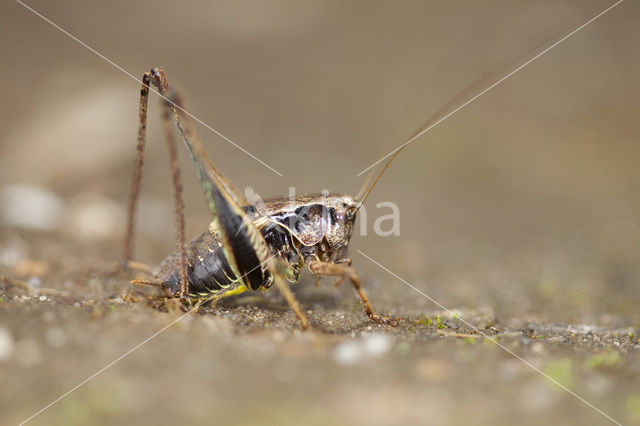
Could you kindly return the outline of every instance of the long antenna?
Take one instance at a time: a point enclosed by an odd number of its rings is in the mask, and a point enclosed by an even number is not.
[[[391,157],[380,171],[362,198],[358,203],[357,209],[359,210],[362,205],[382,176],[386,170],[392,162],[407,145],[407,143],[395,151]],[[357,195],[356,200],[360,198],[362,191]]]
[[[390,164],[406,146],[451,116],[513,75],[564,41],[578,32],[609,11],[624,1],[619,0],[586,22],[581,25],[576,27],[567,33],[544,44],[546,47],[505,75],[461,104],[451,110],[441,117],[437,114],[429,120],[417,131],[401,145],[356,175],[361,175],[383,161],[385,158],[390,157],[362,198],[359,202],[358,209],[362,206],[364,202],[370,193]],[[362,192],[362,189],[356,198],[359,199]],[[366,186],[367,180],[364,181]]]

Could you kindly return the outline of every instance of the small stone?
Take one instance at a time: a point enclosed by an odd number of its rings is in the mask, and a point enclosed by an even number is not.
[[[10,332],[5,328],[0,328],[0,361],[3,361],[9,358],[12,354],[15,346],[13,338]]]
[[[41,230],[52,230],[57,229],[60,225],[64,207],[64,203],[58,196],[46,189],[41,187],[29,184],[13,184],[4,187],[0,193],[0,201],[2,221],[7,226],[21,227],[21,228]]]
[[[368,354],[375,357],[378,357],[388,352],[391,347],[391,340],[388,336],[382,335],[374,335],[365,338],[364,342],[364,347]]]
[[[334,349],[333,354],[336,361],[341,364],[352,364],[356,362],[360,359],[361,355],[361,350],[357,342],[353,341],[347,341],[340,344]]]
[[[341,364],[352,364],[362,359],[371,359],[380,357],[389,351],[392,345],[391,340],[388,336],[382,335],[369,335],[357,340],[350,340],[342,343],[335,347],[333,354],[336,361]]]
[[[65,229],[69,231],[83,240],[105,240],[113,236],[121,227],[125,220],[125,213],[123,207],[117,203],[105,197],[92,194],[83,194],[75,198],[71,201],[66,220]]]
[[[5,247],[0,250],[0,264],[8,266],[13,266],[17,264],[25,255],[23,250],[17,247],[9,246],[10,247]]]

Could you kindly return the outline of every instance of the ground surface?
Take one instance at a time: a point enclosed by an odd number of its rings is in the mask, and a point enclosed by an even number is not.
[[[611,424],[608,419],[463,323],[464,319],[619,422],[640,425],[640,126],[640,54],[640,2],[626,1],[423,135],[396,159],[361,211],[349,255],[376,310],[408,319],[394,328],[368,322],[351,288],[305,277],[293,288],[315,327],[302,333],[277,290],[239,297],[188,315],[33,419],[30,424],[398,424]],[[248,186],[264,197],[329,191],[356,194],[364,178],[356,175],[408,137],[430,117],[439,117],[611,5],[611,0],[338,2],[108,1],[25,2],[136,77],[161,64],[191,113],[279,172],[279,176],[203,126],[195,126],[211,159],[241,191]],[[0,55],[2,62],[0,117],[0,379],[0,424],[16,425],[178,319],[182,313],[176,306],[160,311],[143,300],[132,301],[127,281],[106,273],[119,261],[135,141],[140,84],[15,2],[0,3]],[[150,98],[148,140],[134,259],[156,267],[174,248],[172,196],[158,98]],[[188,156],[180,150],[189,237],[205,232],[211,219]],[[390,212],[379,202],[394,202],[400,212],[399,236],[376,232],[376,221]],[[448,313],[360,254],[359,250],[454,313]]]
[[[603,316],[587,324],[555,324],[530,316],[496,316],[491,310],[455,309],[455,316],[431,306],[421,308],[421,302],[395,306],[389,292],[407,291],[387,276],[374,281],[365,277],[365,286],[378,309],[407,317],[395,327],[375,324],[366,319],[353,292],[347,286],[334,290],[328,280],[315,289],[310,279],[303,282],[296,292],[314,327],[303,332],[275,289],[263,294],[240,297],[185,315],[180,306],[169,304],[167,313],[138,297],[131,303],[131,287],[101,271],[113,265],[80,255],[68,256],[68,247],[39,236],[40,246],[54,251],[45,262],[26,259],[3,271],[4,276],[31,282],[30,288],[15,280],[5,280],[0,295],[0,343],[2,383],[0,399],[4,424],[17,424],[144,341],[153,338],[32,420],[31,424],[113,424],[121,422],[132,424],[218,423],[245,424],[249,422],[273,424],[463,424],[509,423],[516,417],[521,424],[558,423],[606,424],[608,420],[455,317],[460,317],[617,420],[629,424],[640,422],[640,348],[637,329],[619,317]],[[13,242],[22,237],[12,233]]]

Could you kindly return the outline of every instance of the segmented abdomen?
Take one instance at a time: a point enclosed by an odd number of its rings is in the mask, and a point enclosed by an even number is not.
[[[206,295],[219,292],[237,282],[236,276],[230,266],[219,243],[210,233],[206,232],[190,242],[186,247],[187,255],[187,272],[189,287],[189,293],[193,295]],[[158,277],[166,288],[170,289],[172,295],[179,293],[179,254],[176,252],[166,258],[161,267]]]

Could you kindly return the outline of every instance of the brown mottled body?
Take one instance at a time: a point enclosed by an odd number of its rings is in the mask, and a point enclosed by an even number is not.
[[[293,283],[298,281],[302,267],[306,265],[311,273],[318,276],[335,276],[349,279],[355,288],[369,317],[377,321],[390,322],[387,318],[381,317],[375,313],[362,289],[360,279],[350,265],[351,261],[345,254],[352,232],[357,204],[352,197],[343,195],[316,195],[303,197],[294,200],[272,199],[258,205],[243,207],[265,239],[272,255],[279,259],[281,265],[287,265],[284,276]],[[189,294],[193,296],[221,297],[240,288],[240,283],[226,259],[222,242],[213,222],[210,230],[187,244],[187,271]],[[157,277],[162,285],[175,295],[179,293],[179,253],[174,253],[165,260]],[[267,288],[271,285],[272,278],[269,274],[260,287]]]
[[[151,280],[137,280],[136,282],[162,287],[172,295],[187,300],[194,297],[213,299],[247,290],[256,290],[269,287],[275,283],[305,328],[309,323],[284,279],[296,283],[305,264],[311,273],[318,276],[336,276],[349,279],[362,301],[365,312],[372,320],[391,323],[391,319],[375,314],[361,287],[360,280],[351,266],[351,261],[346,255],[357,212],[371,189],[358,201],[347,195],[310,195],[293,200],[275,199],[250,205],[245,198],[208,159],[177,96],[170,91],[164,72],[157,67],[144,75],[140,103],[138,142],[129,206],[129,217],[125,239],[124,264],[128,265],[133,249],[133,235],[135,207],[139,192],[145,140],[147,100],[151,84],[164,99],[164,121],[169,150],[175,199],[177,250],[164,261],[160,272]],[[171,123],[175,125],[194,162],[213,218],[209,230],[185,246],[182,190]]]

